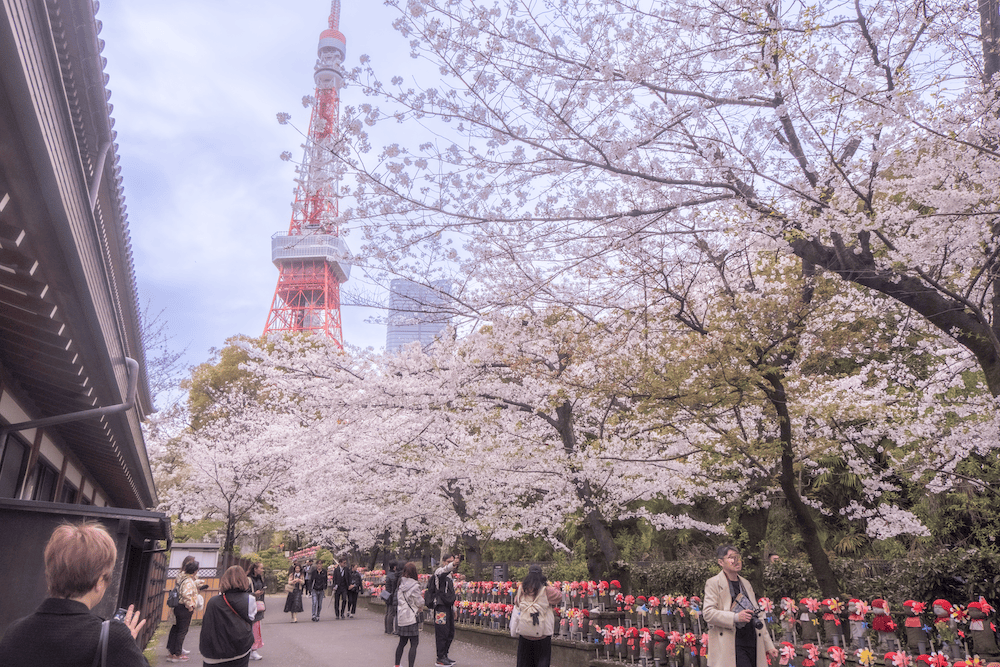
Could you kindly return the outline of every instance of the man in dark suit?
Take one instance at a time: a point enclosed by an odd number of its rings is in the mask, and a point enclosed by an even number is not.
[[[347,604],[348,587],[350,584],[350,577],[351,575],[347,559],[342,557],[332,574],[332,586],[334,593],[334,607],[336,618],[340,619],[345,617],[345,611]]]

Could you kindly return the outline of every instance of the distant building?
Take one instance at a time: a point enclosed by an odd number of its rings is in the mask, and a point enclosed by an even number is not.
[[[391,280],[390,288],[389,313],[386,340],[386,353],[396,353],[405,345],[417,341],[425,348],[444,335],[452,320],[447,307],[452,285],[451,280],[440,280],[424,285],[401,279]]]
[[[219,543],[206,543],[194,542],[182,543],[174,542],[171,546],[168,568],[174,577],[179,572],[184,559],[188,556],[193,556],[199,562],[199,570],[203,576],[217,576],[222,573],[215,573],[219,566],[219,558],[221,546]]]

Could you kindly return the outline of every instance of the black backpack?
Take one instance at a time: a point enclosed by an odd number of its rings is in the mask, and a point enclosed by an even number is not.
[[[169,608],[174,608],[178,606],[179,602],[179,588],[175,587],[168,592],[166,603]]]
[[[429,580],[427,587],[424,592],[424,603],[427,608],[434,608],[437,596],[437,576],[432,575]]]

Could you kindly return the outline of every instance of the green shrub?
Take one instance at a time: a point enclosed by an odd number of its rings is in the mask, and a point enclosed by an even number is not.
[[[991,601],[1000,599],[1000,554],[975,550],[947,550],[928,557],[888,560],[833,559],[831,563],[840,584],[843,597],[870,600],[881,597],[888,600],[893,610],[901,610],[904,600],[931,601],[940,597],[962,606],[982,595]],[[641,568],[631,568],[633,594],[662,595],[666,594],[703,595],[705,581],[720,570],[714,561],[672,561]],[[820,597],[819,587],[809,563],[805,560],[791,559],[767,564],[764,571],[764,587],[758,593],[776,601],[782,597],[790,597],[796,600],[806,597]]]

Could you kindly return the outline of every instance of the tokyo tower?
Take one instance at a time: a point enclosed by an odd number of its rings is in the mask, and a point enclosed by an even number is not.
[[[340,309],[340,285],[348,280],[350,271],[350,254],[335,222],[338,215],[337,184],[333,168],[335,135],[339,109],[339,89],[345,87],[341,67],[346,55],[346,39],[339,30],[340,0],[332,0],[328,28],[320,34],[314,76],[316,86],[303,161],[297,172],[295,196],[288,234],[277,233],[272,238],[272,260],[280,272],[264,332],[265,336],[279,332],[323,332],[343,348],[343,337]]]

